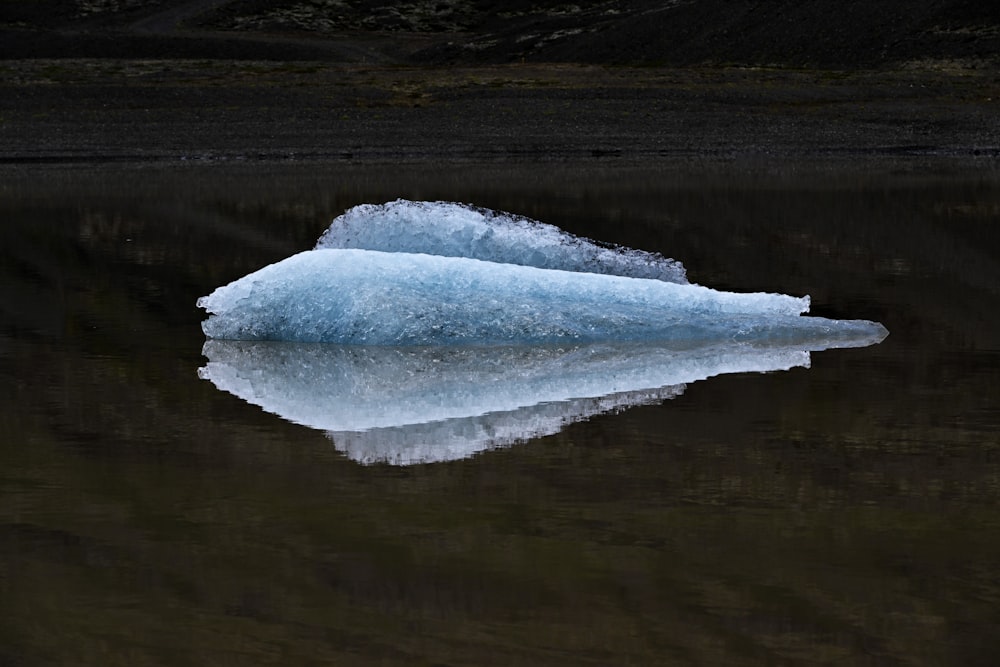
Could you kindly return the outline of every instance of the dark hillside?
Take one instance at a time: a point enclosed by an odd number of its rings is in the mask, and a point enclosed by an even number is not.
[[[925,59],[991,59],[1000,52],[1000,4],[962,0],[939,2],[893,0],[874,2],[842,2],[835,0],[756,2],[745,0],[705,0],[683,3],[669,9],[639,11],[608,26],[605,31],[581,34],[572,44],[555,42],[540,54],[549,59],[577,59],[590,62],[694,64],[703,62],[843,68],[867,67]]]
[[[388,62],[439,64],[490,64],[526,61],[656,65],[731,64],[852,69],[946,60],[976,67],[997,65],[1000,52],[1000,3],[965,0],[883,0],[879,2],[714,0],[566,2],[467,0],[463,2],[358,0],[215,0],[161,1],[40,0],[0,3],[0,57],[177,57]]]
[[[1000,156],[1000,3],[963,0],[882,0],[878,2],[713,0],[566,2],[467,0],[463,2],[359,0],[0,0],[0,162],[205,159],[301,160],[504,159],[539,158],[649,160],[798,158],[845,159],[959,158],[979,161]]]

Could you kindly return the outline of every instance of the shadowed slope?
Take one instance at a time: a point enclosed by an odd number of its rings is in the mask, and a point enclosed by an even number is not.
[[[389,3],[383,0],[351,0],[304,3],[293,0],[216,0],[102,3],[60,0],[6,4],[0,11],[0,57],[181,57],[311,59],[357,62],[388,61],[441,64],[498,63],[522,61],[681,65],[711,63],[859,68],[928,60],[962,61],[973,64],[995,63],[1000,47],[1000,5],[962,0],[893,0],[845,5],[831,0],[804,3],[714,0],[556,3],[527,0],[499,3],[486,1]]]

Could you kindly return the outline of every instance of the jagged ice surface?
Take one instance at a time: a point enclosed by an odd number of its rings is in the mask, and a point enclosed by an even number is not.
[[[379,205],[363,204],[350,209],[334,220],[318,241],[316,248],[348,248],[461,257],[542,268],[654,279],[683,284],[688,283],[683,265],[679,262],[656,253],[597,242],[572,235],[554,226],[512,214],[451,202],[416,202],[403,199]]]

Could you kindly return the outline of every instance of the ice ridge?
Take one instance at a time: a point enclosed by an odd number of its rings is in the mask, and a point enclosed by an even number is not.
[[[516,215],[454,202],[420,202],[401,199],[383,204],[363,204],[350,209],[335,219],[318,241],[316,248],[348,248],[461,257],[541,268],[652,279],[682,284],[688,283],[683,265],[678,261],[652,252],[602,243],[572,235],[554,226]]]

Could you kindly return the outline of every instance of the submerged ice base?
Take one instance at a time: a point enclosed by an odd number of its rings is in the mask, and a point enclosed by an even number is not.
[[[730,340],[753,341],[770,340],[827,345],[842,339],[868,338],[875,343],[887,334],[880,324],[864,321],[841,321],[799,316],[809,308],[809,299],[775,294],[739,294],[655,280],[547,269],[464,258],[352,249],[322,249],[302,252],[222,287],[197,302],[212,315],[202,326],[209,338],[241,340],[275,340],[372,345],[462,345],[529,344],[600,341]]]

